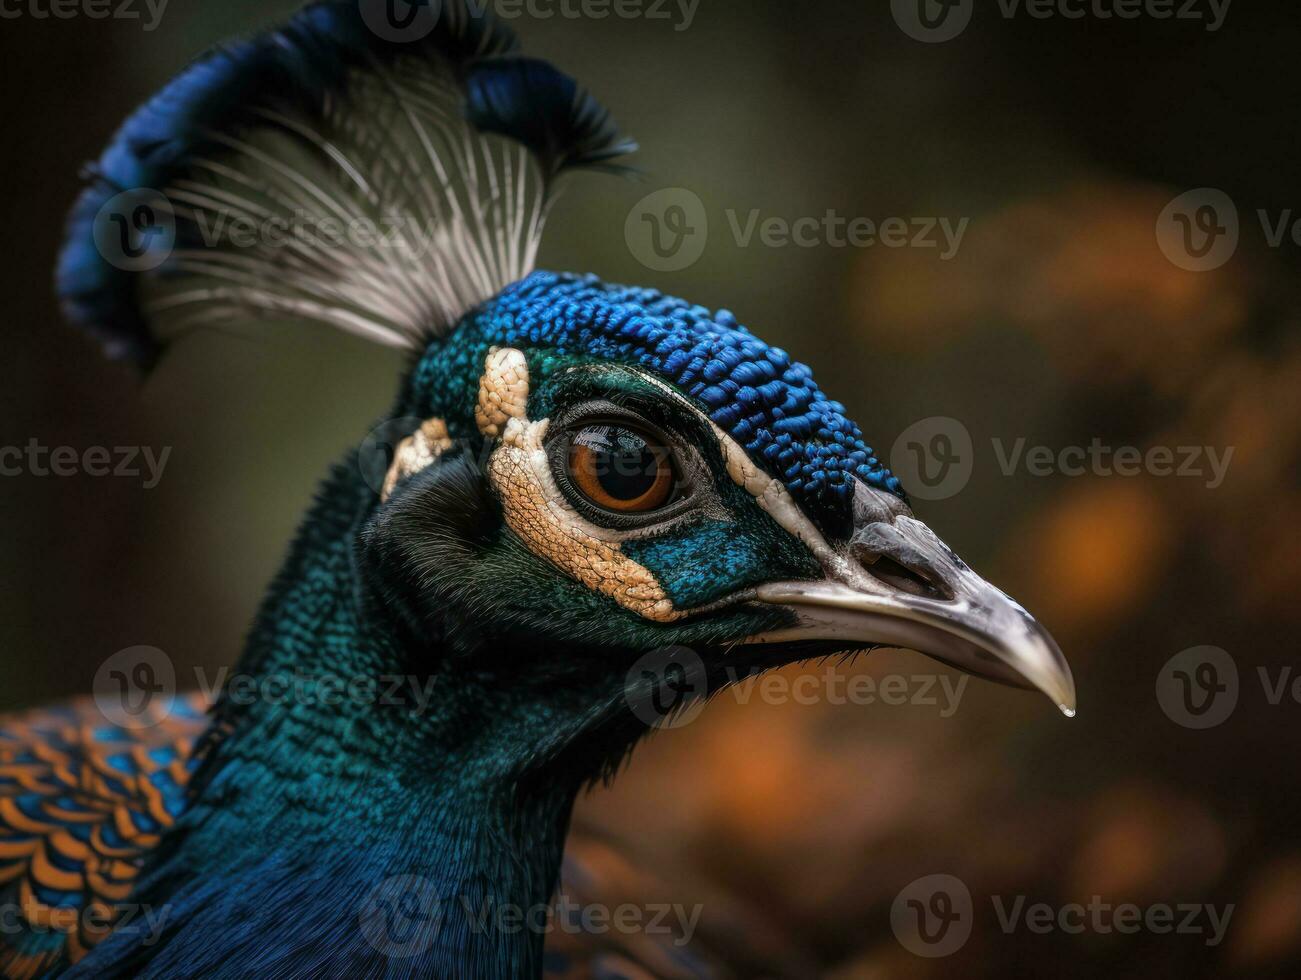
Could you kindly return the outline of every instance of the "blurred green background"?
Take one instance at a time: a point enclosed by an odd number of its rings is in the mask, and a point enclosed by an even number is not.
[[[1301,389],[1296,242],[1270,247],[1255,214],[1300,211],[1301,75],[1295,5],[1235,3],[1216,33],[1199,21],[1005,18],[984,2],[961,38],[923,45],[899,30],[886,3],[702,0],[689,30],[658,20],[523,17],[513,22],[528,47],[588,83],[642,145],[639,182],[582,174],[556,208],[540,265],[649,285],[734,312],[758,333],[804,359],[883,453],[909,424],[935,415],[960,419],[975,440],[975,471],[962,493],[915,508],[959,553],[1029,607],[1056,635],[1076,671],[1081,715],[1068,723],[1036,696],[973,683],[951,719],[927,707],[716,703],[693,725],[653,737],[614,786],[582,801],[578,819],[650,857],[679,901],[706,887],[745,897],[781,970],[842,978],[913,976],[1286,976],[1301,960],[1300,703],[1270,704],[1258,679],[1298,663]],[[0,21],[6,231],[1,280],[6,331],[2,445],[173,447],[161,482],[83,477],[0,477],[0,711],[84,693],[105,656],[138,643],[165,649],[181,670],[229,664],[319,476],[386,411],[402,357],[320,329],[288,326],[188,339],[143,383],[61,322],[50,284],[61,227],[83,162],[93,158],[124,115],[207,45],[290,12],[290,2],[172,0],[153,32],[136,21],[19,17]],[[1040,900],[1235,904],[1226,940],[1214,948],[1192,935],[1001,932],[987,896]],[[725,214],[776,216],[947,216],[970,221],[960,252],[948,262],[926,249],[739,246]],[[1190,478],[1003,475],[990,442],[1235,448],[1227,479],[1216,489]],[[972,940],[945,960],[915,958],[891,936],[890,902],[909,881],[939,871],[961,877],[978,904]],[[1171,198],[1198,187],[1221,188],[1239,207],[1243,241],[1232,261],[1212,272],[1184,272],[1157,248],[1156,219]],[[704,201],[712,232],[700,262],[678,273],[647,270],[625,243],[625,218],[640,199],[660,187],[687,187]],[[1238,709],[1218,728],[1194,732],[1170,721],[1154,696],[1163,663],[1203,643],[1230,651],[1243,681]],[[932,669],[912,653],[884,652],[834,669],[881,676]]]

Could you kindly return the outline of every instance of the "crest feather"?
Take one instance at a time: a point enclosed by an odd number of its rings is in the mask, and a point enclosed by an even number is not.
[[[72,210],[57,283],[68,316],[102,341],[109,356],[151,366],[170,339],[194,328],[270,315],[318,321],[394,347],[415,347],[454,324],[462,314],[531,272],[557,177],[571,168],[602,167],[636,147],[621,137],[605,109],[568,77],[545,62],[520,56],[513,33],[467,0],[430,0],[428,30],[415,40],[389,40],[366,25],[365,5],[352,0],[324,0],[307,6],[281,28],[216,49],[199,59],[132,115],[88,173],[88,184]]]

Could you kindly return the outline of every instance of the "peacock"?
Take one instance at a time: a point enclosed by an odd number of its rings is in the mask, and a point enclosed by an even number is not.
[[[406,16],[377,23],[384,5],[318,0],[278,27],[206,53],[133,114],[91,168],[70,217],[56,282],[66,313],[117,358],[147,369],[191,332],[281,318],[330,326],[411,352],[390,417],[400,425],[375,479],[360,448],[329,471],[257,615],[237,669],[247,679],[307,678],[290,697],[178,697],[116,724],[89,698],[0,722],[0,904],[17,911],[0,934],[0,971],[7,977],[337,976],[526,977],[591,968],[534,929],[485,928],[463,909],[545,907],[555,893],[576,794],[618,772],[636,744],[666,718],[759,671],[831,654],[902,645],[983,677],[1044,692],[1068,716],[1075,708],[1074,681],[1057,644],[1024,608],[980,577],[913,514],[903,487],[805,365],[753,334],[734,316],[644,288],[534,268],[546,217],[565,176],[582,169],[626,174],[634,147],[591,94],[548,63],[521,55],[515,36],[471,0],[399,5]],[[313,685],[322,676],[413,680],[392,698],[331,698]],[[396,882],[415,883],[438,913],[417,914]],[[384,931],[384,913],[409,911],[405,935]]]

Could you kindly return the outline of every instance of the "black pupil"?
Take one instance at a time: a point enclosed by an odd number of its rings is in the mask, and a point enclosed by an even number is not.
[[[658,455],[641,436],[629,430],[613,426],[601,426],[584,429],[575,440],[591,452],[594,462],[594,474],[602,490],[615,500],[626,501],[636,500],[649,492],[654,486],[661,462]]]

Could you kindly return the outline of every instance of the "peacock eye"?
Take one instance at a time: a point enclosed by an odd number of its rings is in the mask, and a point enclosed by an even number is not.
[[[570,441],[567,459],[568,474],[574,487],[593,504],[605,510],[623,514],[637,514],[653,511],[670,502],[677,483],[672,453],[654,438],[630,428],[612,424],[589,425],[575,432]]]

